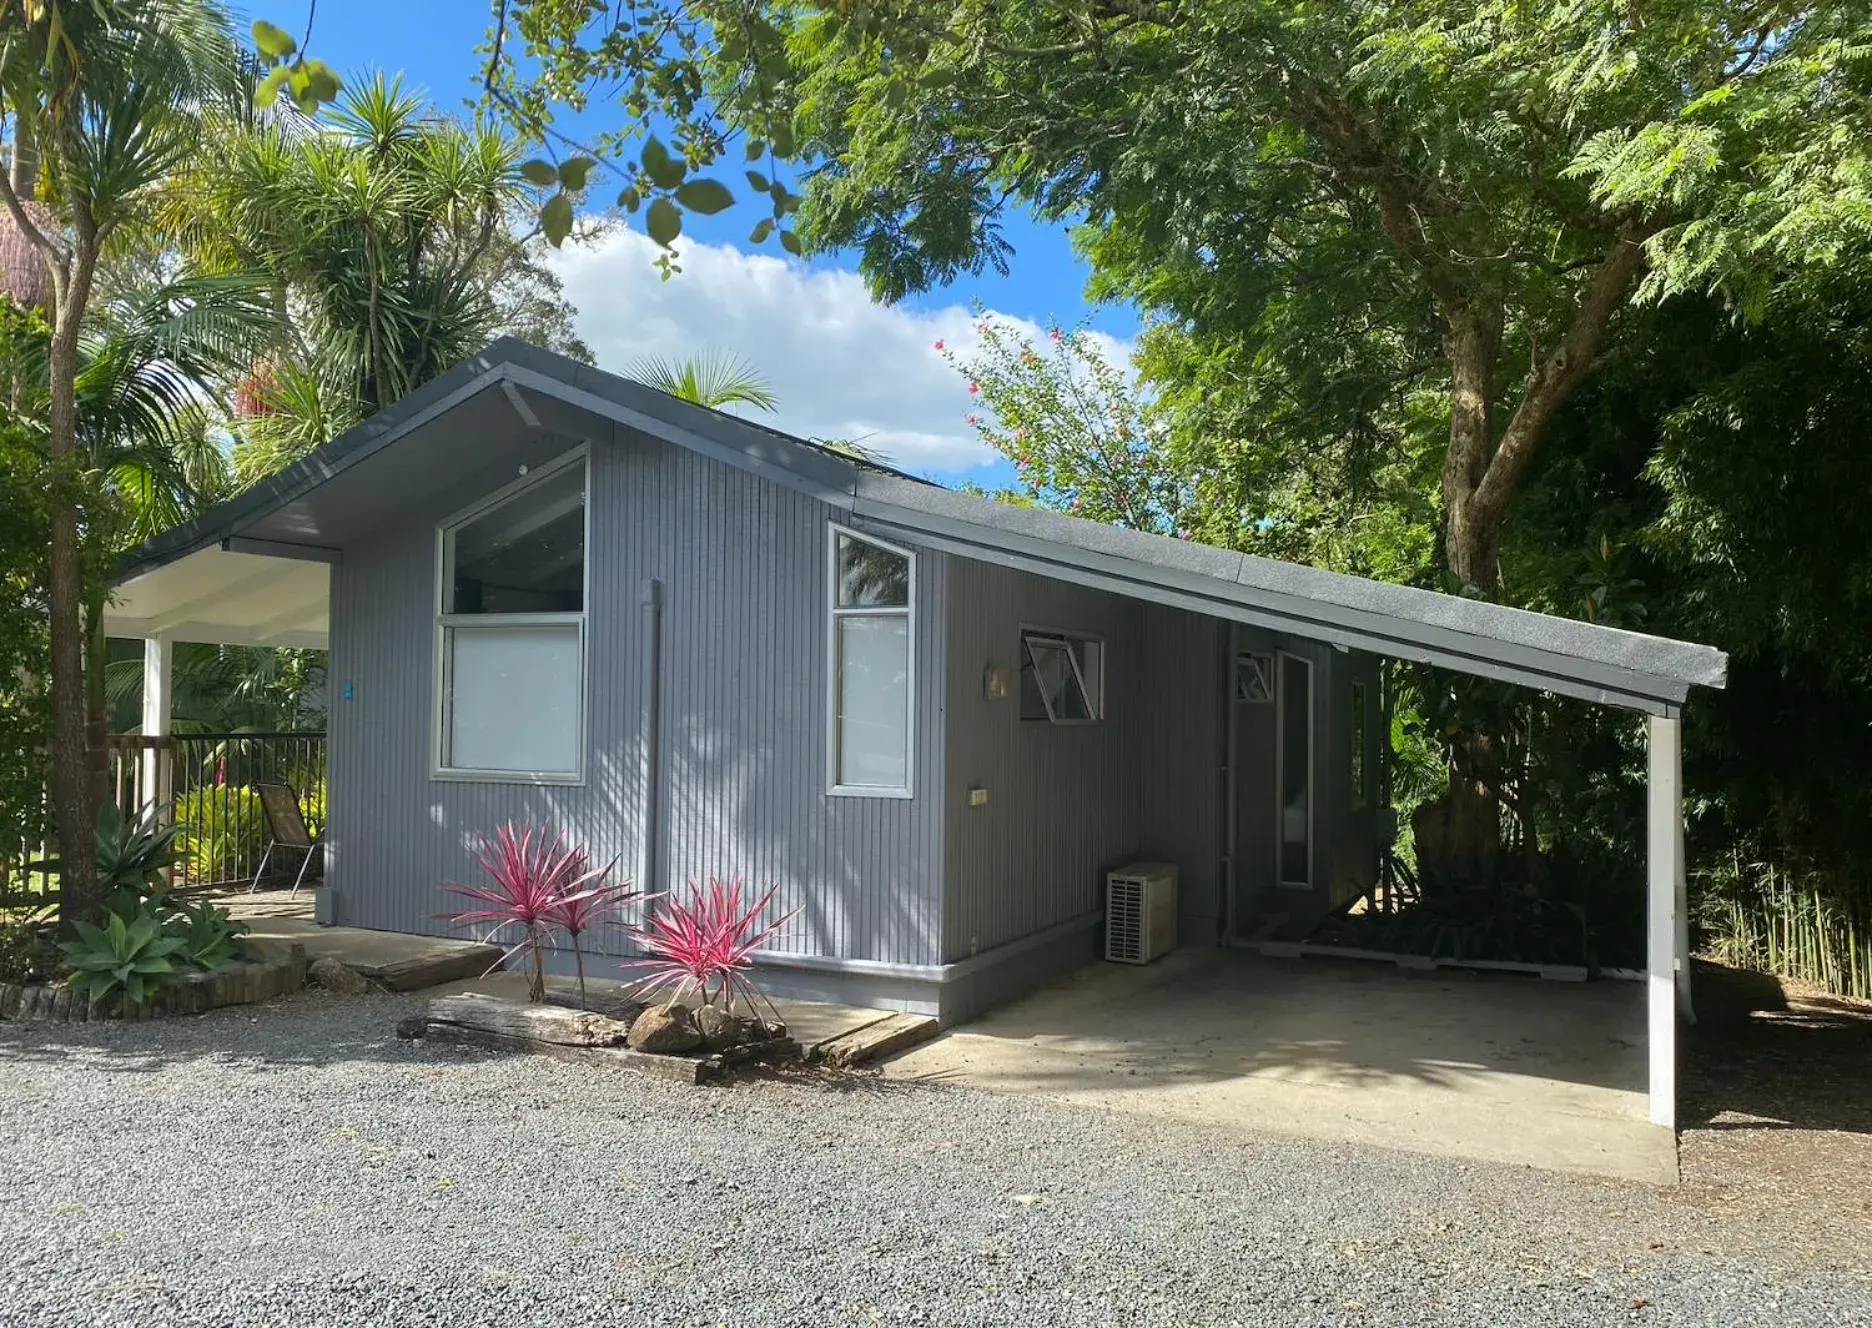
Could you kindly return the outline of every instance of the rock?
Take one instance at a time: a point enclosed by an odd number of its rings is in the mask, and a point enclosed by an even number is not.
[[[766,1041],[785,1039],[788,1035],[788,1027],[784,1022],[777,1020],[761,1020],[754,1021],[759,1040]]]
[[[313,962],[308,968],[308,979],[321,987],[336,994],[356,996],[375,993],[381,990],[371,979],[335,959],[324,957]]]
[[[414,1015],[400,1019],[396,1026],[396,1037],[405,1040],[414,1040],[424,1038],[428,1022],[426,1016]]]
[[[757,1026],[753,1020],[734,1014],[724,1007],[705,1005],[695,1013],[695,1023],[705,1045],[710,1051],[720,1052],[745,1043],[755,1035]]]
[[[686,1007],[678,1003],[647,1008],[632,1024],[628,1036],[628,1046],[639,1051],[661,1054],[679,1054],[694,1050],[702,1044],[702,1036]]]

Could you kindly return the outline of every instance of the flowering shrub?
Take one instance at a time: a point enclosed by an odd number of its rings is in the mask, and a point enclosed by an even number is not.
[[[607,888],[600,884],[615,863],[593,870],[583,849],[567,845],[560,834],[530,825],[520,829],[511,823],[501,826],[492,839],[482,838],[474,855],[491,882],[478,888],[451,884],[444,888],[479,905],[447,916],[449,921],[466,926],[490,924],[490,940],[517,929],[519,933],[503,957],[509,958],[524,948],[528,955],[529,999],[538,1002],[545,997],[543,952],[550,932],[574,918],[581,933],[595,915],[584,908],[617,896],[625,886]]]
[[[741,995],[751,1010],[758,994],[747,975],[752,969],[751,953],[799,912],[795,909],[766,923],[762,922],[779,888],[775,887],[749,902],[740,877],[727,884],[712,877],[706,890],[690,882],[687,898],[667,897],[645,922],[630,929],[649,957],[628,962],[624,967],[642,970],[645,979],[642,993],[665,991],[671,1001],[694,990],[704,1005],[719,1001],[731,1009],[735,995]]]
[[[1013,464],[1016,478],[1013,489],[990,496],[1154,533],[1166,533],[1182,525],[1194,496],[1169,453],[1164,412],[1107,353],[1110,343],[1083,326],[1048,328],[1045,345],[1037,345],[1006,320],[985,319],[976,324],[980,340],[965,354],[939,340],[932,348],[966,380],[970,408],[964,422]]]

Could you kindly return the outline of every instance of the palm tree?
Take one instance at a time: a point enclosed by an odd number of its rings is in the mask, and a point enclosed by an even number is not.
[[[285,337],[254,369],[238,398],[237,467],[248,482],[304,454],[476,351],[499,330],[504,313],[494,290],[520,250],[509,224],[528,194],[517,145],[488,121],[463,122],[436,114],[396,77],[376,75],[350,88],[315,121],[283,114],[260,124],[247,117],[227,117],[215,126],[213,147],[167,189],[159,221],[203,271],[266,273],[276,281]]]
[[[83,337],[100,257],[124,220],[146,208],[153,189],[199,150],[206,108],[230,102],[241,92],[240,63],[223,10],[208,0],[43,0],[0,7],[0,99],[14,126],[12,172],[0,172],[0,197],[15,232],[40,255],[51,286],[51,327],[46,356],[46,448],[55,472],[76,470],[82,460],[78,393]],[[66,924],[99,908],[92,835],[103,757],[88,753],[84,623],[86,507],[76,490],[66,490],[51,501],[48,579],[52,731],[50,787],[62,863],[61,916]]]
[[[641,358],[626,370],[626,375],[643,384],[687,402],[715,409],[742,404],[770,413],[778,409],[778,399],[768,381],[731,351],[704,351],[677,361],[654,355]]]

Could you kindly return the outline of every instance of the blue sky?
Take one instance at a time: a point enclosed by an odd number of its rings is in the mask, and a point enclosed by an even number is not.
[[[1016,251],[1009,276],[988,273],[886,310],[874,306],[857,281],[851,256],[826,255],[806,263],[786,258],[774,244],[749,252],[744,239],[755,218],[751,210],[733,209],[717,218],[689,218],[682,275],[664,284],[650,268],[651,248],[641,236],[627,230],[556,261],[586,338],[606,368],[623,369],[636,357],[726,347],[770,377],[782,402],[778,424],[812,436],[861,437],[901,464],[941,478],[1004,482],[1008,471],[976,445],[963,419],[969,407],[964,380],[931,349],[935,340],[966,350],[973,336],[972,305],[1030,325],[1087,320],[1111,338],[1111,354],[1122,355],[1137,323],[1129,308],[1090,308],[1083,299],[1085,271],[1064,228],[1017,217],[1007,229]],[[310,51],[347,76],[371,69],[400,71],[444,109],[457,110],[479,93],[480,47],[490,16],[485,0],[319,0]],[[250,0],[250,16],[267,18],[297,35],[304,30],[308,0]],[[616,125],[601,106],[563,124],[572,135]]]

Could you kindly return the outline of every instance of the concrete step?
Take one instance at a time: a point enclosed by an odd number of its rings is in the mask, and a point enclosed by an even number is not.
[[[246,917],[253,938],[302,944],[310,960],[331,958],[395,992],[419,991],[440,984],[476,978],[500,966],[504,952],[500,946],[463,940],[335,926],[321,926],[304,919],[281,917]]]

